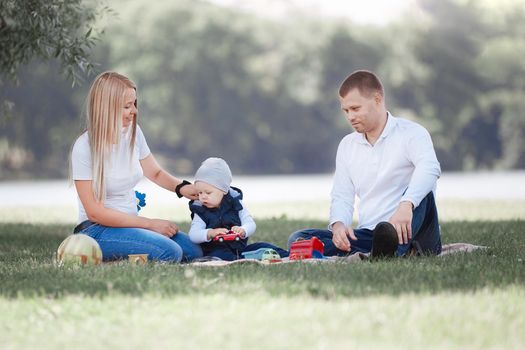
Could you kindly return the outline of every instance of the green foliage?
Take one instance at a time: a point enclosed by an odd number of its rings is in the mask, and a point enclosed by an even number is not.
[[[23,70],[19,75],[24,88],[11,90],[4,98],[14,102],[14,111],[9,119],[5,120],[0,119],[0,178],[20,178],[39,177],[43,175],[54,177],[62,177],[67,176],[68,166],[68,157],[72,143],[72,139],[81,133],[83,124],[79,123],[80,113],[77,107],[83,103],[78,93],[78,100],[72,99],[71,92],[82,91],[78,86],[72,89],[69,82],[65,81],[59,73],[58,63],[54,62],[52,64],[30,65],[30,72]]]
[[[2,47],[2,54],[0,58],[0,75],[15,80],[21,66],[25,65],[35,58],[46,61],[53,58],[59,61],[64,71],[74,84],[81,78],[81,74],[86,74],[92,72],[94,67],[89,58],[90,53],[97,39],[97,35],[94,30],[94,24],[101,11],[108,11],[107,7],[99,11],[92,2],[87,3],[82,0],[50,0],[46,1],[26,0],[21,1],[5,0],[0,3],[0,47]]]
[[[117,70],[138,82],[139,120],[153,152],[165,167],[180,174],[192,174],[203,159],[212,155],[226,157],[235,173],[311,173],[332,171],[337,143],[350,129],[339,109],[337,89],[343,78],[355,69],[369,69],[378,72],[386,87],[387,105],[394,115],[416,120],[430,129],[443,170],[480,169],[509,169],[525,167],[525,107],[522,96],[525,90],[525,70],[521,58],[525,52],[523,27],[525,7],[521,1],[508,1],[495,7],[490,1],[436,0],[419,0],[423,16],[402,18],[386,27],[361,26],[337,20],[329,21],[305,17],[293,17],[284,21],[264,18],[204,2],[186,1],[151,3],[140,0],[111,2],[120,15],[108,24],[106,39],[97,46],[93,56],[101,64],[98,70]],[[14,118],[0,126],[0,179],[38,174],[47,177],[66,176],[68,150],[84,123],[79,120],[87,88],[71,90],[55,78],[57,66],[34,64],[21,73],[21,88],[8,87],[0,94],[0,98],[15,101]],[[33,97],[26,107],[27,96]]]
[[[4,0],[0,2],[0,46],[2,50],[0,57],[0,147],[0,178],[7,178],[32,175],[43,173],[49,176],[64,176],[66,167],[64,155],[70,147],[70,140],[66,139],[68,146],[64,145],[63,133],[74,129],[67,120],[70,115],[77,116],[77,112],[64,113],[64,111],[74,110],[70,87],[58,80],[56,71],[44,64],[32,65],[28,72],[22,69],[32,62],[50,62],[53,68],[58,66],[71,82],[75,86],[94,71],[94,65],[90,58],[91,52],[101,33],[95,27],[95,23],[100,20],[102,14],[111,13],[109,8],[97,5],[96,1],[70,0],[51,0],[47,1],[27,0],[18,1]],[[9,84],[16,84],[20,78],[23,82],[22,90],[14,89],[13,94],[5,94],[3,90],[10,90]]]
[[[122,15],[132,20],[155,24],[146,32],[139,28],[135,30],[118,26],[111,37],[110,61],[118,63],[117,70],[128,72],[138,83],[142,126],[147,135],[155,135],[148,140],[158,156],[169,159],[168,166],[180,173],[192,173],[203,159],[211,155],[226,157],[234,170],[249,173],[273,172],[286,173],[301,171],[320,171],[332,166],[335,145],[330,138],[336,119],[324,117],[314,105],[318,102],[316,81],[309,81],[310,67],[321,66],[314,53],[322,40],[310,42],[305,39],[314,28],[298,23],[269,23],[260,19],[207,5],[181,2],[164,6],[156,11],[146,11],[147,4],[135,1],[135,5],[127,6]],[[325,149],[313,163],[310,159],[312,152],[319,149]],[[137,45],[122,45],[132,36]],[[307,140],[304,135],[318,135]],[[330,124],[320,128],[327,120]]]
[[[505,10],[496,13],[485,4],[473,1],[439,0],[420,0],[422,8],[428,16],[426,24],[417,26],[413,49],[413,54],[420,65],[419,69],[427,73],[406,81],[406,86],[401,86],[394,93],[399,96],[412,88],[402,106],[411,110],[429,124],[440,160],[445,169],[507,168],[521,168],[525,166],[523,159],[523,143],[525,106],[522,99],[517,99],[516,94],[521,95],[525,90],[525,69],[515,50],[523,51],[523,29],[517,29],[516,22],[525,20],[525,6],[518,2],[501,5]],[[414,85],[420,88],[413,89]]]

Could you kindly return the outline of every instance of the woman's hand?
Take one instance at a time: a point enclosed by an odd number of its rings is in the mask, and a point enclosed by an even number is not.
[[[149,229],[170,238],[174,236],[178,231],[179,229],[176,224],[170,221],[161,219],[150,219],[150,225]]]
[[[189,184],[184,186],[180,189],[180,194],[181,194],[186,198],[192,200],[197,200],[198,198],[198,192],[196,188],[193,184]]]
[[[238,226],[233,226],[231,229],[233,232],[238,234],[243,238],[247,237],[246,236],[246,233],[244,229],[242,227]]]

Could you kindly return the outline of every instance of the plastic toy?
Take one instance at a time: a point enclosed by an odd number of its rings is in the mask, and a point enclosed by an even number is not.
[[[137,211],[140,211],[142,207],[144,207],[146,206],[146,202],[145,199],[146,195],[145,193],[141,193],[137,191],[135,191],[135,193],[137,201]]]
[[[244,252],[240,254],[243,255],[245,259],[253,259],[263,261],[278,262],[282,261],[280,256],[274,249],[270,248],[260,248],[254,251]]]
[[[214,237],[213,240],[214,241],[218,241],[222,243],[222,242],[227,241],[240,241],[241,239],[241,235],[232,231],[227,232],[229,233],[224,234],[220,234]]]
[[[96,240],[89,236],[84,234],[74,234],[67,237],[60,245],[57,250],[56,256],[56,260],[59,266],[71,264],[88,265],[99,265],[102,261],[102,252],[99,245]]]
[[[308,240],[299,240],[291,244],[290,251],[289,260],[299,260],[313,258],[323,258],[324,249],[324,245],[318,238],[314,237]]]

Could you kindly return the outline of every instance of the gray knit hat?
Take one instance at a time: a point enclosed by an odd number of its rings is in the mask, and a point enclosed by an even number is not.
[[[201,165],[197,171],[194,178],[194,182],[201,181],[207,183],[217,188],[226,193],[228,193],[232,179],[232,174],[228,165],[222,158],[211,157],[205,160]]]

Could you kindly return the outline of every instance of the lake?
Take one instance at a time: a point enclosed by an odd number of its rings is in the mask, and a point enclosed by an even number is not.
[[[257,176],[235,176],[233,184],[243,190],[245,198],[252,203],[261,202],[295,202],[320,200],[324,201],[329,200],[332,180],[332,174],[320,174],[316,175],[279,175]],[[438,181],[437,192],[437,199],[490,199],[525,200],[525,171],[513,171],[511,172],[456,172],[444,173]],[[3,199],[0,203],[0,207],[47,206],[76,206],[76,194],[73,187],[69,185],[67,180],[49,180],[43,181],[35,180],[33,181],[18,181],[0,182],[0,191]],[[147,193],[148,198],[154,198],[157,204],[173,202],[176,198],[173,193],[160,188],[149,181],[145,179],[135,188],[139,191]]]
[[[525,171],[514,171],[510,172],[445,172],[438,181],[437,192],[437,199],[440,217],[447,220],[496,220],[525,218]],[[245,203],[254,217],[259,218],[284,216],[295,219],[310,219],[327,220],[329,211],[332,174],[311,175],[235,176],[233,185],[242,189],[244,193]],[[35,181],[16,181],[0,182],[0,191],[2,198],[0,205],[0,222],[43,222],[48,223],[75,222],[77,214],[77,201],[75,189],[65,180]],[[189,219],[187,201],[178,199],[174,194],[155,185],[148,180],[144,180],[135,188],[139,191],[147,193],[146,206],[141,212],[141,216],[167,218],[172,220],[185,221]]]

